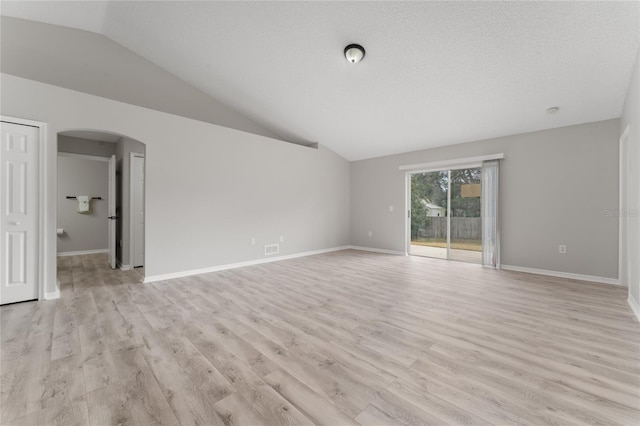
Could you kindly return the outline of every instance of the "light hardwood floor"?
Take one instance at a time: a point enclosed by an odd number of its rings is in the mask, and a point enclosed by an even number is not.
[[[1,423],[6,424],[112,425],[119,424],[305,425],[524,424],[638,424],[640,420],[640,327],[626,304],[626,288],[484,269],[480,266],[422,258],[344,251],[150,284],[139,284],[139,272],[110,271],[103,255],[60,258],[58,267],[62,293],[60,300],[9,305],[1,308]]]

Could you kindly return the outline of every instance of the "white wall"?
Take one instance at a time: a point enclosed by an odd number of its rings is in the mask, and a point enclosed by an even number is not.
[[[351,163],[351,244],[356,245],[405,252],[405,172],[398,170],[399,166],[501,153],[506,156],[501,165],[500,195],[501,233],[501,258],[503,265],[507,265],[617,279],[618,259],[618,217],[605,214],[618,208],[618,153],[619,119],[535,132],[360,161]],[[560,255],[557,249],[560,244],[568,245],[568,254]],[[395,206],[394,212],[389,212],[388,205]],[[373,236],[368,238],[368,231],[373,231]]]
[[[626,215],[628,227],[627,232],[628,243],[627,260],[628,264],[622,267],[630,266],[628,280],[630,303],[636,308],[636,314],[640,321],[640,190],[640,62],[640,50],[635,63],[632,77],[620,122],[620,134],[629,126],[628,143],[631,168],[628,181],[629,189],[628,211],[622,213]]]
[[[108,163],[104,161],[93,160],[75,156],[67,156],[63,154],[58,156],[57,168],[58,172],[57,207],[57,228],[63,228],[65,231],[63,235],[57,237],[57,252],[62,253],[97,250],[106,250],[108,246],[107,236],[108,190]],[[82,195],[102,197],[102,200],[91,200],[91,213],[77,213],[77,200],[66,199],[66,196]]]
[[[2,73],[0,77],[0,107],[4,115],[37,120],[47,123],[45,208],[47,292],[55,292],[56,166],[56,134],[61,131],[87,129],[125,135],[146,144],[146,276],[152,276],[263,258],[263,244],[276,243],[281,235],[285,238],[280,250],[283,255],[347,245],[349,241],[349,163],[325,147],[309,148],[86,94]],[[256,239],[256,246],[248,245],[252,237]]]
[[[123,265],[131,266],[130,261],[130,162],[130,153],[136,153],[145,154],[146,149],[143,143],[124,137],[116,145],[117,170],[119,178],[118,191],[118,238],[118,261]]]

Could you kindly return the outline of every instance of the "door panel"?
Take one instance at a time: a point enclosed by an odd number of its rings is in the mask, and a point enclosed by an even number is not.
[[[138,156],[133,156],[133,168],[132,179],[134,179],[133,186],[133,208],[134,214],[131,219],[134,227],[133,232],[134,243],[132,248],[134,256],[133,267],[140,267],[144,265],[144,182],[144,157]]]
[[[38,180],[39,128],[4,122],[0,122],[0,132],[2,140],[0,166],[0,173],[4,182],[0,199],[2,216],[1,221],[1,233],[2,243],[0,247],[1,276],[0,289],[0,304],[37,299],[39,291],[38,282]]]
[[[27,202],[26,198],[27,190],[27,164],[22,162],[7,162],[7,182],[8,186],[7,213],[9,215],[27,215]]]
[[[449,181],[448,170],[411,174],[411,233],[409,253],[414,255],[448,259],[448,215],[447,202],[449,190]]]
[[[7,253],[8,257],[7,268],[7,275],[8,279],[7,286],[20,285],[25,285],[27,276],[27,264],[26,260],[27,256],[26,249],[26,232],[9,232],[7,235]]]
[[[116,209],[117,189],[116,180],[116,156],[112,155],[109,160],[108,167],[108,242],[109,264],[112,269],[116,269],[116,226],[117,222]]]
[[[411,194],[411,221],[409,254],[476,263],[482,263],[481,179],[482,167],[414,173],[410,174]]]
[[[450,208],[451,214],[451,232],[450,259],[474,263],[482,263],[482,229],[481,206],[481,168],[469,168],[465,169],[451,170],[451,204]]]

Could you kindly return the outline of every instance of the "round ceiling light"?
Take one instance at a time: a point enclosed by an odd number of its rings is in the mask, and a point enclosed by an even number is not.
[[[357,44],[351,44],[346,46],[344,50],[344,54],[347,60],[351,63],[355,63],[359,62],[364,58],[365,54],[365,49],[361,45]]]
[[[556,114],[559,110],[561,108],[557,107],[551,107],[547,109],[546,112],[548,115],[552,115]]]

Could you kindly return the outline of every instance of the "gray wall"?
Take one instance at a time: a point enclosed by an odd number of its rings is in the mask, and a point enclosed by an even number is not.
[[[61,152],[98,156],[105,157],[109,157],[116,154],[116,144],[108,142],[92,140],[67,136],[63,135],[58,135],[58,151]]]
[[[107,236],[108,188],[108,162],[60,155],[57,162],[58,170],[57,213],[57,227],[65,229],[65,233],[57,238],[57,252],[61,253],[94,250],[106,250],[108,246]],[[104,199],[91,201],[92,212],[88,213],[77,213],[77,200],[66,199],[66,195],[71,196],[83,195],[99,196]]]
[[[4,115],[34,119],[47,122],[45,233],[48,292],[55,291],[55,224],[57,160],[56,133],[66,130],[91,129],[127,135],[146,144],[146,275],[158,275],[263,258],[263,244],[276,242],[281,234],[285,239],[280,248],[283,255],[350,244],[404,251],[404,174],[397,169],[401,165],[505,152],[501,183],[502,211],[502,260],[504,264],[606,277],[617,277],[617,218],[604,215],[605,210],[617,208],[619,120],[573,126],[351,163],[322,146],[316,150],[98,97],[2,73],[0,105]],[[568,255],[557,255],[557,244],[568,244]],[[624,109],[631,119],[637,119],[637,106]],[[248,245],[251,238],[256,238],[256,246]],[[542,205],[546,214],[537,213]]]
[[[149,61],[102,35],[55,25],[2,16],[1,23],[0,71],[10,74],[128,103],[188,117],[274,138],[279,136],[258,123],[212,98]]]
[[[131,266],[130,263],[130,153],[136,153],[145,154],[146,150],[143,143],[124,137],[116,145],[116,151],[118,178],[118,218],[117,234],[118,247],[117,254],[119,262],[123,265]]]
[[[82,129],[105,131],[130,137],[146,144],[146,276],[153,276],[264,258],[263,244],[277,243],[280,235],[285,238],[279,249],[282,255],[349,245],[349,162],[323,146],[313,149],[115,101],[2,73],[0,77],[0,107],[4,115],[47,122],[47,139],[45,189],[45,260],[47,292],[55,291],[55,221],[57,161],[56,136],[58,132]],[[248,244],[251,238],[257,239],[255,247]]]
[[[502,242],[501,259],[503,264],[508,265],[611,278],[617,278],[618,260],[618,218],[605,215],[606,210],[615,210],[618,204],[618,157],[619,119],[529,133],[355,162],[351,163],[351,244],[356,245],[405,252],[405,173],[398,170],[398,166],[500,153],[506,156],[501,165],[500,204]],[[562,256],[558,253],[558,244],[568,245],[568,253]],[[394,211],[390,213],[388,205],[394,205]],[[373,236],[368,238],[368,231],[373,231]]]
[[[627,235],[629,248],[626,261],[630,267],[630,276],[628,277],[629,295],[635,302],[636,306],[640,305],[640,217],[638,213],[640,209],[640,62],[640,51],[636,60],[630,85],[621,120],[620,133],[629,125],[630,131],[628,138],[629,146],[629,155],[631,159],[631,169],[629,179],[629,196],[628,204],[629,214],[627,215],[628,231]]]

